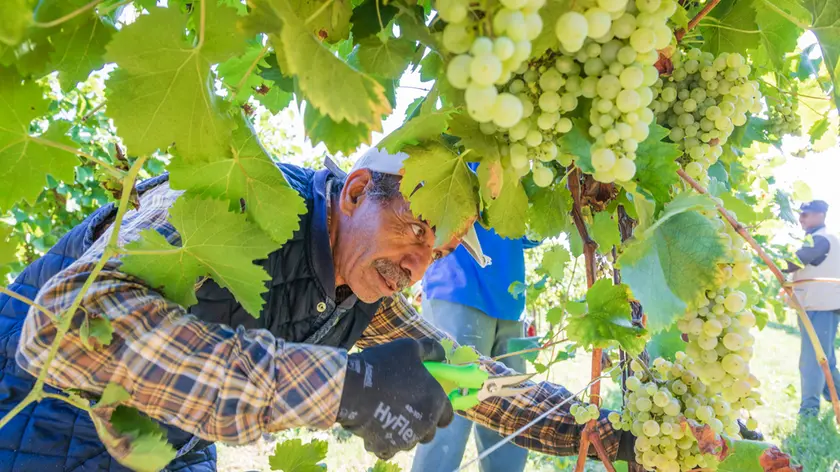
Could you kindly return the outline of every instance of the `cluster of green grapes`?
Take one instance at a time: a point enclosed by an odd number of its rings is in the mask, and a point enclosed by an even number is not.
[[[560,150],[560,138],[574,126],[568,116],[578,108],[580,98],[591,99],[588,134],[595,140],[591,150],[591,161],[595,170],[593,177],[600,182],[629,181],[635,174],[635,153],[640,142],[647,138],[654,115],[649,107],[654,97],[652,87],[660,76],[654,65],[659,58],[657,49],[669,46],[673,36],[667,22],[678,6],[674,0],[600,0],[576,2],[575,9],[562,15],[556,22],[556,33],[561,45],[559,51],[551,51],[530,63],[526,70],[517,72],[503,90],[521,99],[523,106],[522,119],[510,127],[498,126],[497,132],[508,144],[512,166],[523,175],[530,171],[532,161],[534,182],[541,186],[549,186],[555,177],[549,162],[556,160],[562,165],[568,165],[572,157]]]
[[[573,404],[570,408],[570,412],[574,417],[577,424],[585,424],[592,420],[597,420],[600,416],[600,410],[597,405],[591,404],[577,403],[579,404]]]
[[[658,357],[649,370],[634,360],[631,366],[635,373],[627,382],[626,406],[623,412],[610,414],[610,419],[616,428],[630,431],[638,438],[636,444],[637,461],[647,469],[668,472],[686,471],[697,467],[712,468],[716,465],[714,456],[702,454],[693,435],[681,425],[682,417],[707,425],[717,432],[736,438],[740,433],[738,421],[743,411],[750,412],[760,403],[760,397],[755,389],[760,385],[758,379],[749,372],[748,364],[753,355],[754,338],[749,331],[757,322],[747,303],[747,297],[737,289],[751,278],[751,258],[745,247],[735,243],[737,236],[715,212],[707,212],[706,216],[717,226],[722,238],[727,240],[729,262],[719,266],[718,275],[711,288],[691,306],[677,324],[678,329],[687,334],[688,342],[684,352],[678,352],[674,363]],[[747,427],[754,430],[757,426],[754,419],[748,418]]]
[[[531,54],[531,41],[539,35],[543,26],[539,10],[547,0],[501,0],[501,8],[491,14],[478,9],[467,0],[437,0],[435,5],[442,19],[447,23],[443,31],[442,42],[447,51],[456,54],[447,65],[446,78],[452,86],[465,91],[465,100],[469,115],[480,123],[508,127],[517,123],[523,115],[523,107],[520,99],[513,94],[501,92],[496,88],[510,82],[513,72],[521,69]]]
[[[800,136],[801,132],[801,118],[798,113],[798,100],[794,100],[790,95],[783,95],[779,101],[772,105],[768,104],[767,115],[768,113],[768,131],[772,134],[779,137],[786,135]]]
[[[702,52],[698,49],[690,49],[684,53],[678,50],[671,58],[674,68],[670,77],[661,77],[655,86],[656,94],[651,106],[659,123],[670,129],[670,140],[680,145],[686,156],[685,172],[702,183],[708,183],[707,169],[722,155],[724,145],[736,127],[744,125],[748,118],[747,113],[759,113],[763,107],[757,82],[750,80],[751,67],[746,63],[744,57],[737,53],[722,53],[716,57],[708,52]]]

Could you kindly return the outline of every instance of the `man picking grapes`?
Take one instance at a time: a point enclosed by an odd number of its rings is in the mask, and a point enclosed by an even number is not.
[[[281,165],[285,178],[305,200],[307,211],[292,239],[259,264],[269,273],[261,316],[255,320],[230,293],[211,279],[201,282],[195,292],[198,302],[187,310],[161,296],[161,290],[121,271],[120,257],[110,259],[82,297],[72,331],[62,339],[46,380],[55,389],[76,388],[100,396],[110,383],[123,387],[131,396],[124,402],[163,424],[178,455],[166,469],[200,471],[215,470],[215,441],[246,444],[265,434],[296,427],[326,428],[337,422],[364,440],[365,448],[383,459],[432,439],[436,431],[452,422],[453,412],[447,395],[421,362],[444,359],[440,342],[447,336],[418,316],[399,291],[421,279],[430,264],[463,244],[481,265],[486,262],[472,230],[442,245],[435,245],[435,229],[413,215],[399,189],[404,152],[393,155],[374,149],[363,156],[349,174]],[[101,442],[88,415],[59,401],[46,399],[12,420],[0,434],[0,471],[91,470],[120,470],[132,446],[115,438]],[[114,207],[102,208],[63,238],[47,255],[30,265],[10,288],[54,313],[64,313],[75,301],[104,250],[112,227]],[[57,329],[52,317],[4,295],[1,302],[4,376],[0,382],[0,410],[8,411],[22,400],[47,362]],[[545,382],[514,398],[492,398],[460,414],[506,436],[572,395],[564,387]],[[180,192],[171,189],[165,176],[138,185],[140,207],[125,214],[119,238],[121,247],[149,228],[178,246],[180,238],[169,218]],[[570,404],[559,408],[514,439],[519,446],[556,455],[576,455],[583,427],[568,413]],[[613,429],[603,413],[596,429],[611,458],[633,457],[633,436]],[[85,317],[108,317],[113,328],[112,342],[92,349],[77,327]],[[94,409],[94,420],[113,435],[112,408]],[[481,362],[493,374],[511,373],[504,365],[485,359]],[[363,350],[350,354],[346,351],[355,345]]]
[[[788,272],[793,272],[794,282],[820,278],[840,279],[840,240],[833,234],[826,231],[825,222],[828,204],[820,199],[801,205],[799,220],[801,226],[812,239],[813,243],[804,246],[796,252],[798,261],[789,264]],[[840,285],[831,283],[807,282],[794,287],[797,298],[805,309],[827,358],[829,368],[836,388],[840,389],[840,373],[837,368],[834,344],[840,319]],[[809,337],[803,334],[801,338],[800,368],[802,397],[799,414],[803,416],[816,416],[819,412],[821,395],[830,400],[830,394],[825,376],[817,360],[814,348]],[[804,334],[804,328],[800,322],[800,329]]]

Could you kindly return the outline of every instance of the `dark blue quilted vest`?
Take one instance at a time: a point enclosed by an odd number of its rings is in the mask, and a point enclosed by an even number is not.
[[[348,348],[357,342],[379,305],[358,302],[352,297],[339,304],[334,302],[335,286],[331,253],[326,228],[324,184],[333,174],[284,164],[280,167],[291,186],[304,197],[309,212],[300,219],[300,228],[286,244],[263,261],[259,261],[271,276],[264,298],[266,302],[260,318],[256,319],[246,313],[230,293],[211,281],[205,282],[197,293],[199,302],[189,310],[203,320],[237,326],[268,329],[277,336],[293,342],[306,342]],[[25,409],[0,431],[0,472],[99,471],[122,471],[127,470],[113,460],[100,441],[88,414],[61,401],[46,399]],[[49,252],[26,268],[8,288],[32,300],[47,280],[68,266],[91,246],[97,229],[115,214],[115,205],[111,204],[97,211],[63,237]],[[0,293],[0,418],[22,400],[34,384],[35,378],[17,366],[14,359],[23,321],[29,306]],[[216,452],[214,446],[174,427],[163,425],[167,428],[169,441],[181,455],[166,468],[172,471],[208,472],[216,469]],[[140,193],[166,180],[167,176],[161,176],[138,184]]]

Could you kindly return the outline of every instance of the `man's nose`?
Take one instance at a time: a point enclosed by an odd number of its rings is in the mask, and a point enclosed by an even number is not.
[[[401,268],[407,271],[412,282],[415,283],[421,280],[432,261],[432,249],[427,246],[413,246],[401,261]]]

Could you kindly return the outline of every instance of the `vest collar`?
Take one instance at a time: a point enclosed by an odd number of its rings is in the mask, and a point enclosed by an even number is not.
[[[807,231],[806,230],[806,234],[812,235],[821,230],[825,228],[825,225],[820,225],[820,226],[813,228]]]
[[[327,223],[327,206],[326,183],[328,178],[332,178],[332,173],[325,169],[316,172],[313,181],[313,216],[310,221],[310,235],[311,241],[310,245],[311,257],[316,275],[327,296],[333,299],[335,295],[335,279],[334,266]]]

